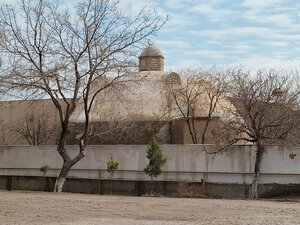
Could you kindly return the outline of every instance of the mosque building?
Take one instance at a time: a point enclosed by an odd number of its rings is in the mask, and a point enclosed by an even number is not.
[[[143,50],[139,57],[139,72],[133,75],[138,82],[130,84],[130,87],[126,89],[126,94],[121,97],[111,95],[104,92],[97,97],[93,110],[90,115],[92,123],[94,123],[91,141],[94,144],[147,144],[152,135],[156,137],[164,144],[178,144],[191,143],[192,141],[186,122],[176,107],[170,106],[172,99],[170,95],[170,86],[180,88],[182,83],[186,83],[186,77],[174,72],[164,70],[164,62],[165,58],[161,50],[154,45],[150,45]],[[203,131],[207,116],[207,108],[210,102],[206,96],[203,94],[198,97],[198,103],[199,107],[195,109],[195,126],[200,136]],[[214,139],[212,134],[217,127],[218,119],[224,115],[224,105],[232,107],[230,102],[224,98],[218,105],[212,117],[207,133],[207,143],[213,143]],[[70,120],[75,124],[74,133],[74,137],[79,136],[80,132],[80,125],[84,120],[84,113],[82,108],[78,107]],[[116,139],[122,140],[119,143]],[[114,137],[114,141],[110,140]]]
[[[94,103],[93,108],[90,114],[91,127],[89,144],[147,144],[150,138],[154,136],[163,144],[184,144],[191,143],[191,139],[186,122],[180,114],[179,110],[170,109],[170,99],[169,86],[180,86],[182,82],[186,82],[186,77],[174,72],[164,70],[164,62],[165,58],[161,50],[154,45],[150,45],[142,51],[139,57],[139,71],[133,75],[134,78],[132,83],[127,82],[126,88],[122,89],[119,93],[114,92],[114,94],[103,92],[98,95]],[[29,119],[26,115],[45,110],[49,121],[44,121],[49,131],[49,127],[59,130],[59,121],[56,113],[55,108],[50,100],[39,99],[30,101],[8,101],[0,103],[0,144],[5,145],[28,144],[28,140],[13,133],[12,129],[17,127]],[[79,98],[79,103],[70,120],[72,124],[70,137],[67,144],[76,144],[76,140],[80,135],[82,124],[84,121],[83,107]],[[199,96],[199,107],[195,112],[195,124],[199,134],[202,132],[204,123],[207,118],[207,113],[204,107],[208,104],[206,96]],[[207,143],[214,143],[213,133],[217,126],[218,121],[223,115],[223,107],[218,106],[212,118],[208,131]],[[55,144],[55,134],[52,138],[47,137],[47,144]],[[232,107],[229,101],[224,98],[220,104]]]

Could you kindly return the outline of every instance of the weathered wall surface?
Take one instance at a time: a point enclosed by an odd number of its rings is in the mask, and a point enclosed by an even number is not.
[[[152,137],[156,135],[159,139],[161,143],[170,144],[169,122],[165,121],[124,121],[119,120],[114,122],[110,121],[106,122],[92,122],[90,125],[93,131],[89,137],[88,141],[88,145],[116,145],[121,144],[140,145],[147,144]],[[76,145],[84,127],[84,123],[77,123],[75,124],[71,124],[71,131],[68,137],[67,142],[68,145]]]
[[[156,180],[171,181],[189,180],[195,182],[200,182],[204,179],[207,183],[242,184],[250,184],[252,181],[252,175],[254,167],[255,151],[255,146],[232,146],[228,150],[215,154],[209,154],[205,151],[213,151],[218,148],[210,144],[204,147],[200,145],[163,145],[162,148],[167,159],[163,172]],[[73,167],[70,173],[70,177],[94,179],[100,178],[105,179],[109,177],[106,171],[106,164],[111,154],[119,163],[119,168],[114,175],[114,179],[123,180],[148,180],[149,178],[144,174],[143,170],[147,163],[146,154],[147,146],[143,145],[138,146],[130,145],[116,145],[114,146],[88,146],[86,150],[86,157]],[[62,161],[57,152],[55,146],[42,146],[38,147],[26,146],[2,146],[0,149],[0,175],[13,176],[44,176],[40,169],[43,165],[48,165],[50,168],[46,175],[50,177],[57,175],[61,166]],[[260,183],[265,184],[275,183],[280,184],[300,184],[300,147],[268,146],[262,160]],[[77,146],[68,146],[70,153],[75,155],[78,150]]]
[[[182,118],[171,121],[171,131],[170,129],[172,140],[171,144],[193,144],[193,143],[186,120],[183,118]],[[216,137],[217,130],[219,129],[219,118],[217,117],[211,117],[205,135],[204,143],[207,144],[216,144],[220,137]],[[202,135],[204,131],[205,125],[206,127],[207,118],[203,117],[199,117],[201,118],[195,118],[194,124],[197,135],[197,137],[198,143],[202,143]],[[192,125],[192,121],[190,124]]]
[[[48,129],[59,127],[59,116],[54,105],[50,99],[45,99],[41,100],[11,101],[0,101],[0,145],[28,145],[28,142],[24,136],[12,131],[15,129],[22,129],[27,127],[32,130],[34,128],[26,118],[30,118],[31,115],[36,115],[40,117],[42,113],[47,117],[45,121],[38,121],[37,118],[33,121],[31,121],[36,127],[39,126],[43,129],[46,125]],[[52,136],[47,143],[55,143],[56,137]]]

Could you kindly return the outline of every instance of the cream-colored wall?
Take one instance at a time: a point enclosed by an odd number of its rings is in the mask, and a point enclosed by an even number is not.
[[[166,82],[167,77],[171,72],[155,71],[144,71],[133,75],[133,76],[121,78],[118,82],[125,84],[123,87],[119,88],[117,92],[109,89],[98,94],[97,96],[90,116],[92,121],[104,121],[117,119],[132,120],[168,120],[183,117],[172,101]],[[196,117],[207,117],[210,101],[206,93],[202,92],[197,99]],[[222,117],[227,116],[227,110],[235,107],[223,96],[222,96],[212,116],[215,117]],[[71,118],[72,122],[83,122],[85,118],[82,103],[80,100],[80,105],[76,110],[74,114]],[[94,84],[94,90],[104,85],[101,82]],[[181,76],[182,83],[186,83],[186,76]],[[171,106],[167,105],[171,102]],[[127,78],[130,81],[126,81]]]
[[[140,72],[132,77],[125,78],[121,78],[116,84],[119,82],[120,84],[117,92],[109,89],[98,94],[95,101],[91,114],[91,121],[101,121],[110,119],[112,120],[116,119],[133,120],[159,120],[163,118],[164,106],[168,103],[165,95],[164,86],[165,73],[160,71],[152,71],[150,72],[146,71],[144,72]],[[83,110],[82,101],[80,106],[77,108],[74,114],[71,118],[72,122],[83,122],[85,118]],[[93,86],[95,91],[103,84]],[[124,82],[123,86],[120,85]],[[124,80],[128,78],[128,81]]]
[[[160,180],[188,180],[200,182],[204,178],[206,182],[217,183],[227,183],[250,184],[253,178],[254,165],[255,161],[255,146],[251,145],[236,145],[216,154],[210,154],[206,153],[220,148],[220,146],[206,145],[161,145],[167,160],[163,168],[163,173],[155,179]],[[102,178],[107,179],[109,175],[106,170],[106,164],[112,154],[115,160],[119,162],[119,167],[114,175],[114,179],[133,180],[148,180],[149,178],[143,171],[148,162],[146,156],[147,145],[115,145],[113,146],[87,146],[86,151],[86,157],[73,167],[70,172],[70,177],[85,178]],[[50,169],[45,176],[57,176],[60,168],[62,164],[62,160],[56,150],[56,146],[19,146],[3,147],[0,147],[0,175],[37,176],[44,176],[40,169],[43,166],[48,165]],[[261,170],[259,183],[275,183],[279,184],[300,183],[300,147],[267,146],[261,162]],[[71,155],[75,155],[78,151],[78,146],[68,146],[67,148]]]

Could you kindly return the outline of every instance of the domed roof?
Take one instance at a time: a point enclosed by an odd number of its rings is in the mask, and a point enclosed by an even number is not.
[[[156,56],[164,58],[163,54],[160,49],[153,45],[148,46],[150,47],[145,48],[139,57],[139,58],[144,57],[151,57]]]

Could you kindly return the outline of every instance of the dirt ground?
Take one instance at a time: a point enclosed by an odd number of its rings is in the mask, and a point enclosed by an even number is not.
[[[257,225],[268,224],[300,224],[300,200],[241,200],[207,199],[169,198],[161,197],[154,198],[150,197],[136,197],[92,195],[64,193],[26,192],[14,192],[0,191],[0,225],[38,225],[36,224],[56,225],[139,225],[143,224],[148,225],[169,225],[220,224],[253,224]]]

